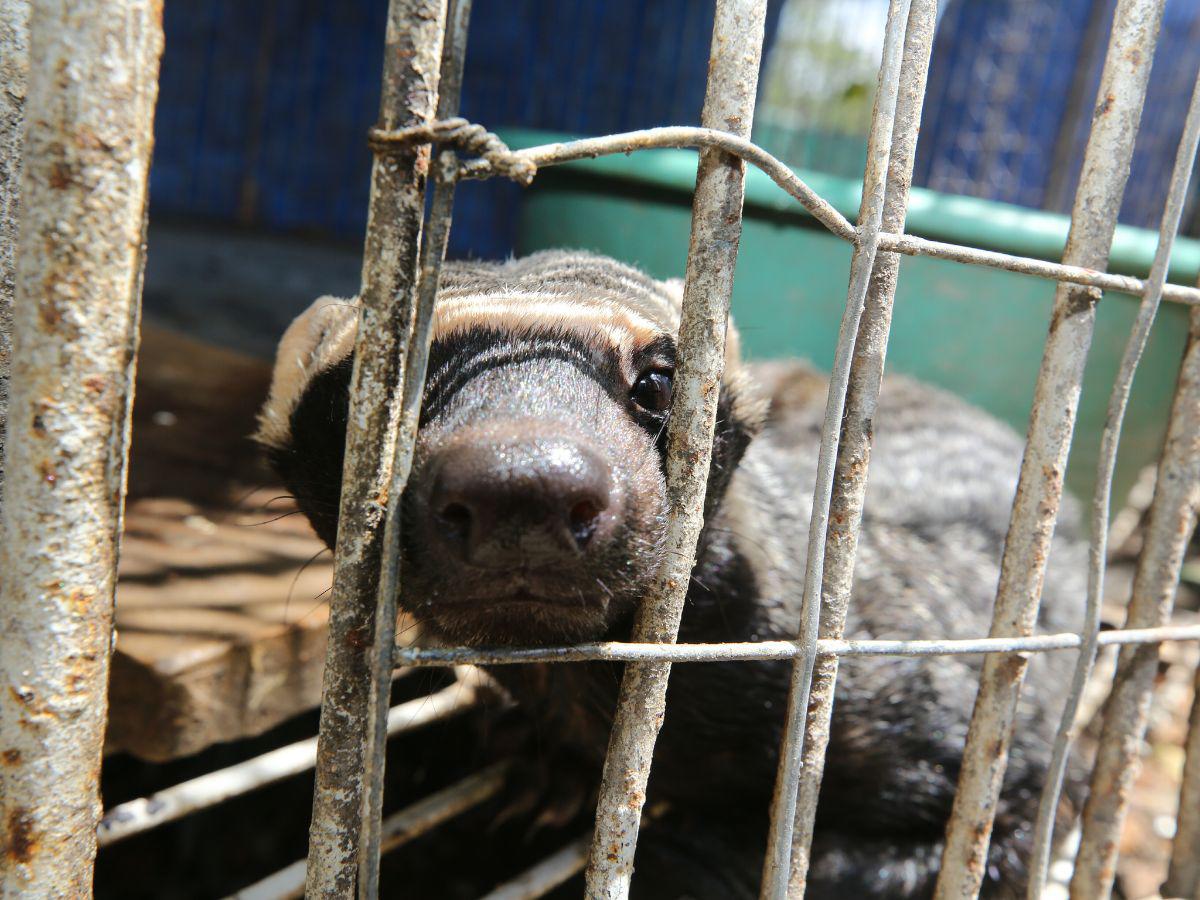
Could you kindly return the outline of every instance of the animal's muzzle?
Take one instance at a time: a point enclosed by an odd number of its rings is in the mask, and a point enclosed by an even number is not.
[[[568,565],[607,543],[621,517],[622,498],[610,467],[600,454],[579,440],[562,436],[540,437],[515,429],[509,436],[491,429],[481,433],[461,435],[439,451],[430,468],[433,479],[423,520],[426,544],[444,557],[478,568],[528,571]]]

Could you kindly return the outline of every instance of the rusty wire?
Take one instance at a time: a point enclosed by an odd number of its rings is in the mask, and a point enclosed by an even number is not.
[[[835,352],[821,434],[808,536],[799,639],[803,652],[794,659],[783,738],[771,807],[770,827],[760,896],[766,900],[782,900],[789,894],[793,849],[793,840],[809,697],[817,656],[826,546],[837,458],[855,345],[878,249],[878,237],[881,230],[899,93],[899,79],[912,0],[891,0],[870,132],[856,240],[850,266],[849,286]],[[802,847],[798,855],[805,859],[807,849]],[[916,121],[906,123],[915,130]]]
[[[875,417],[882,380],[900,262],[896,253],[878,252],[874,264],[855,341],[836,462],[824,554],[818,638],[841,639],[851,597],[859,527],[861,523]],[[897,79],[898,88],[880,227],[886,231],[903,232],[937,14],[937,0],[913,0],[908,15]],[[812,672],[801,746],[787,889],[790,896],[801,897],[805,891],[817,804],[828,743],[839,657],[832,655],[817,658]]]
[[[17,51],[3,66],[6,77],[16,77],[12,99],[26,98],[24,148],[6,129],[0,153],[24,153],[20,174],[21,220],[15,259],[12,374],[0,569],[0,897],[90,896],[100,805],[98,783],[105,724],[116,565],[123,510],[142,277],[146,198],[159,61],[162,50],[161,4],[150,0],[114,2],[48,0],[37,4],[4,3],[1,52]],[[28,10],[27,93],[21,56],[22,11]],[[10,205],[12,167],[21,160],[6,158],[5,205]],[[10,239],[12,222],[4,222],[0,238]]]
[[[1079,706],[1093,670],[1101,621],[1112,484],[1123,420],[1136,369],[1147,344],[1159,303],[1188,191],[1200,136],[1200,77],[1195,84],[1169,186],[1156,249],[1145,295],[1137,313],[1112,390],[1100,444],[1098,471],[1092,507],[1085,620],[1081,630],[1083,640],[1053,746],[1052,756],[1039,806],[1027,889],[1029,900],[1037,900],[1045,883],[1052,847],[1052,837],[1071,746],[1075,736]],[[1122,672],[1114,679],[1110,710],[1132,683]],[[1169,616],[1169,604],[1155,604],[1156,617],[1141,624],[1148,627],[1163,624]],[[1144,594],[1136,595],[1129,614],[1138,623],[1142,606],[1149,598]],[[1162,571],[1174,583],[1178,578],[1184,555],[1180,551],[1174,568]],[[1119,743],[1111,738],[1100,755],[1107,758]],[[1093,784],[1103,783],[1102,766],[1098,763],[1094,770]],[[1152,651],[1138,654],[1152,665],[1158,655]],[[1120,794],[1112,793],[1100,803],[1120,802]],[[1133,769],[1135,762],[1120,754],[1128,769]],[[1140,728],[1132,735],[1134,744],[1141,740]],[[1126,733],[1119,744],[1131,747]],[[1183,542],[1173,541],[1166,546],[1181,546]],[[1140,678],[1142,691],[1150,687]]]

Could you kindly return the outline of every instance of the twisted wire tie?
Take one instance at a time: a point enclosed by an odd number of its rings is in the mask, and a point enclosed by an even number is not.
[[[528,187],[538,170],[535,163],[513,151],[496,135],[480,125],[458,117],[392,130],[373,128],[368,132],[368,145],[377,154],[394,153],[417,144],[430,143],[451,144],[466,153],[482,158],[495,173]]]

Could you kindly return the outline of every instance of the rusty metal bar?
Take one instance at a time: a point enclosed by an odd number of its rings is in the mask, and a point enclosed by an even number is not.
[[[441,150],[434,172],[432,199],[421,251],[415,305],[405,356],[399,427],[397,431],[386,510],[376,606],[381,610],[390,610],[386,635],[382,631],[378,648],[381,654],[375,669],[375,723],[369,734],[369,779],[365,814],[365,851],[360,861],[360,892],[367,897],[377,896],[386,747],[386,716],[393,663],[395,607],[401,588],[401,557],[402,499],[411,469],[430,346],[434,308],[442,264],[448,241],[454,196],[457,157],[452,149]],[[458,113],[472,0],[448,0],[435,118],[445,121]]]
[[[1176,832],[1173,842],[1168,878],[1163,888],[1164,897],[1200,897],[1200,667],[1196,673],[1194,696],[1185,746],[1185,763],[1178,807]],[[1193,319],[1192,339],[1194,347],[1200,348],[1200,315]]]
[[[806,713],[817,654],[826,544],[838,451],[856,340],[874,267],[883,217],[889,165],[899,93],[899,79],[912,0],[891,0],[870,132],[855,248],[851,261],[849,285],[831,373],[815,479],[799,630],[803,653],[794,659],[787,714],[771,810],[771,821],[760,896],[767,900],[782,900],[792,892],[789,884],[800,775],[803,764]]]
[[[1036,389],[1024,456],[1002,562],[991,630],[993,636],[1029,635],[1034,629],[1048,553],[1061,499],[1064,476],[1086,358],[1093,331],[1097,291],[1059,283]],[[1164,0],[1119,0],[1076,197],[1064,262],[1098,269],[1106,266],[1142,110]],[[1020,687],[1028,661],[1020,654],[986,658],[969,730],[935,893],[937,900],[977,896],[987,867],[987,851],[1007,756]]]
[[[881,251],[875,259],[854,347],[837,456],[825,551],[818,638],[841,639],[852,589],[855,558],[865,495],[875,415],[882,381],[901,256]],[[897,79],[898,89],[880,228],[893,232],[903,232],[937,14],[937,0],[912,0]],[[818,799],[828,742],[839,656],[819,656],[813,669],[802,748],[788,884],[789,897],[804,896]]]
[[[401,404],[402,382],[416,299],[418,252],[430,151],[428,145],[413,145],[377,155],[373,167],[361,295],[361,310],[355,347],[330,620],[330,632],[324,676],[306,891],[312,897],[350,897],[367,886],[358,877],[360,858],[370,872],[374,855],[362,852],[371,835],[364,828],[364,785],[383,775],[370,765],[380,714],[376,699],[390,675],[396,596],[377,595],[381,548]],[[428,123],[435,113],[447,0],[392,0],[388,10],[379,127],[391,129]]]
[[[775,641],[676,644],[609,642],[538,648],[512,648],[434,647],[397,650],[397,664],[414,667],[472,665],[499,665],[533,663],[564,663],[589,661],[636,662],[658,661],[675,663],[698,662],[758,661],[792,659],[807,652],[800,640]],[[1083,639],[1077,632],[1018,637],[993,637],[945,640],[850,640],[818,639],[817,656],[917,656],[1047,652],[1081,647]],[[1099,646],[1117,646],[1200,639],[1200,625],[1169,625],[1156,628],[1103,631],[1098,638]]]
[[[184,816],[314,768],[317,752],[317,738],[313,737],[284,746],[248,760],[177,784],[149,796],[119,804],[106,812],[97,828],[98,844],[103,847],[179,819]],[[471,708],[476,700],[474,690],[468,685],[457,683],[428,696],[420,697],[392,708],[386,719],[386,734],[390,737],[448,717]]]
[[[1070,749],[1074,740],[1080,702],[1093,670],[1101,621],[1112,483],[1121,431],[1132,382],[1158,308],[1195,161],[1200,135],[1200,78],[1195,85],[1174,166],[1147,289],[1128,340],[1110,398],[1105,425],[1101,437],[1096,487],[1092,506],[1087,597],[1082,643],[1073,675],[1071,689],[1063,709],[1040,802],[1027,890],[1030,900],[1040,897],[1049,864],[1053,831]],[[1117,720],[1100,753],[1098,763],[1119,761],[1130,787],[1138,760],[1121,751],[1137,744],[1142,737],[1157,651],[1130,653],[1146,671],[1142,678],[1131,678],[1119,665],[1108,707]],[[1163,590],[1161,584],[1151,597],[1135,592],[1128,615],[1131,625],[1146,627],[1161,626],[1167,621],[1186,541],[1176,540],[1161,546],[1152,543],[1143,554],[1143,559],[1169,547],[1180,549],[1176,567],[1169,571],[1170,586]],[[1110,768],[1103,775],[1099,764],[1093,773],[1093,784],[1100,788],[1096,805],[1122,808],[1115,816],[1100,816],[1115,826],[1108,836],[1114,845],[1123,816],[1123,792],[1108,789],[1123,777]],[[1121,699],[1135,684],[1146,693],[1131,705],[1142,709],[1143,716],[1116,713],[1124,703]],[[1200,478],[1193,478],[1193,490],[1200,491]],[[1169,572],[1159,567],[1154,573],[1161,578]]]
[[[1193,311],[1190,332],[1159,469],[1143,549],[1139,558],[1127,618],[1130,626],[1156,626],[1169,620],[1180,572],[1200,502],[1200,312]],[[1139,766],[1138,749],[1146,727],[1158,660],[1158,653],[1126,650],[1120,654],[1111,693],[1105,705],[1103,725],[1088,798],[1082,818],[1083,835],[1072,883],[1072,897],[1109,895],[1115,870],[1118,838]]]
[[[479,805],[494,797],[503,786],[507,769],[504,764],[497,764],[466,778],[411,805],[386,818],[381,826],[381,850],[386,852],[397,848],[467,810]],[[299,860],[264,879],[235,893],[227,900],[289,900],[303,896],[314,896],[305,890],[307,860]]]
[[[16,263],[12,373],[3,530],[0,551],[0,810],[0,896],[89,896],[100,808],[97,786],[104,730],[116,562],[122,515],[140,299],[147,183],[162,36],[160,4],[149,0],[114,2],[47,0],[30,9],[24,166],[20,176],[21,220]]]
[[[729,306],[740,237],[745,165],[736,157],[710,149],[700,154],[693,208],[673,405],[669,428],[666,467],[668,523],[662,554],[664,561],[639,609],[633,629],[634,640],[669,644],[675,641],[703,524],[704,504],[721,379]],[[626,666],[603,772],[594,833],[587,870],[588,897],[616,900],[627,896],[654,745],[664,716],[670,663],[658,662]],[[766,0],[717,0],[702,125],[747,137],[752,124],[764,32]]]
[[[582,870],[586,864],[591,835],[583,835],[516,877],[486,894],[481,900],[536,900],[568,880]]]
[[[28,73],[28,0],[0,0],[0,459],[2,459],[6,429],[11,353],[13,295],[15,280],[15,258],[18,234],[19,183],[23,129],[23,113]],[[0,501],[3,494],[3,468],[0,464]]]

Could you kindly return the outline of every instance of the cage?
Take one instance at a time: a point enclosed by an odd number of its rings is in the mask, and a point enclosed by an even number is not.
[[[470,0],[393,0],[388,15],[380,119],[368,138],[375,156],[364,262],[353,409],[361,423],[348,441],[318,738],[301,740],[100,813],[96,784],[103,746],[118,538],[135,520],[124,515],[150,144],[163,31],[156,3],[122,0],[117,17],[94,3],[0,4],[6,102],[3,137],[5,287],[14,312],[0,573],[5,627],[0,639],[0,835],[5,853],[0,888],[16,895],[87,895],[97,848],[315,767],[313,816],[307,857],[241,892],[252,897],[377,895],[381,854],[496,794],[504,771],[492,767],[382,817],[387,736],[450,715],[472,701],[470,675],[389,711],[394,669],[615,660],[626,664],[593,833],[569,843],[492,896],[540,896],[586,866],[588,896],[626,897],[671,665],[705,661],[791,660],[793,678],[761,895],[802,896],[838,658],[860,655],[984,654],[984,663],[937,886],[938,897],[978,895],[1012,719],[1028,654],[1074,648],[1077,660],[1041,805],[1029,893],[1046,895],[1055,808],[1079,710],[1101,647],[1120,647],[1071,880],[1077,897],[1108,894],[1159,648],[1200,640],[1200,625],[1171,618],[1171,603],[1197,513],[1200,403],[1200,290],[1167,281],[1200,133],[1200,90],[1192,94],[1147,275],[1106,271],[1164,7],[1162,0],[1118,0],[1061,262],[906,233],[905,223],[937,10],[933,0],[889,0],[856,222],[784,164],[749,140],[767,12],[764,0],[717,0],[701,126],[668,126],[516,149],[458,116]],[[543,168],[581,159],[683,147],[699,149],[680,340],[688,350],[669,432],[668,483],[673,505],[665,559],[629,642],[511,650],[407,646],[395,629],[401,503],[419,417],[430,322],[458,182],[498,175],[526,184]],[[990,634],[966,640],[845,640],[842,636],[878,391],[902,255],[1015,272],[1057,282]],[[698,388],[720,374],[725,322],[734,282],[747,163],[759,169],[850,250],[849,287],[834,354],[815,485],[802,620],[796,640],[704,645],[675,643],[700,529],[716,410],[714,396]],[[1076,633],[1034,634],[1033,622],[1100,291],[1140,297],[1098,438],[1086,620]],[[1134,374],[1162,300],[1191,308],[1174,392],[1125,628],[1100,629],[1116,449]],[[1167,888],[1169,896],[1194,896],[1200,884],[1200,717],[1192,713]],[[164,359],[144,391],[193,381],[199,368],[253,396],[257,375],[230,357],[204,359],[196,345],[149,340]],[[169,510],[142,509],[212,536],[201,509]],[[134,437],[172,426],[163,409],[133,426]],[[19,239],[13,234],[17,160],[22,160]],[[382,547],[382,567],[368,564],[370,545]],[[237,413],[202,409],[201,423]],[[294,563],[303,550],[271,551]],[[283,686],[292,699],[313,687]],[[187,443],[213,438],[201,427]]]

